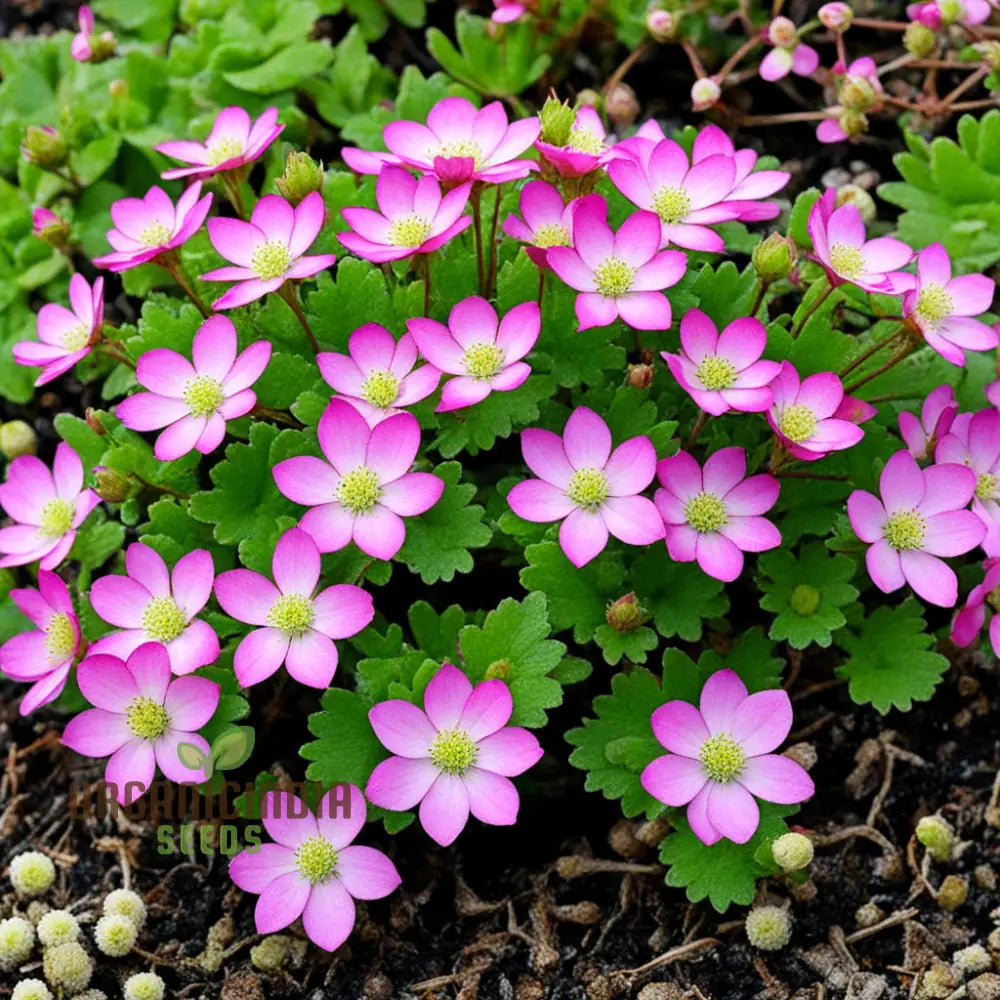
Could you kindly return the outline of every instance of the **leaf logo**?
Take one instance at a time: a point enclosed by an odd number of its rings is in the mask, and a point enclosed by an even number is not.
[[[221,733],[212,744],[208,755],[197,745],[186,742],[179,742],[177,750],[178,759],[185,768],[203,771],[206,781],[212,777],[216,770],[231,770],[239,767],[248,760],[253,750],[255,738],[254,728],[247,726],[232,726]]]

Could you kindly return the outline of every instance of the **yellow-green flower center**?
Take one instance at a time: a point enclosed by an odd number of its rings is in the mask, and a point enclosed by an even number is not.
[[[814,433],[818,422],[813,410],[807,406],[799,404],[794,404],[785,407],[782,412],[779,426],[782,435],[792,442],[800,443],[809,439]]]
[[[714,735],[702,745],[699,758],[706,773],[713,782],[728,783],[738,778],[742,772],[745,762],[745,757],[742,747],[731,737],[725,734]]]
[[[64,613],[56,613],[49,621],[45,631],[45,647],[50,660],[54,663],[62,662],[70,657],[76,649],[77,639],[70,617]]]
[[[219,381],[209,376],[200,375],[184,384],[183,399],[192,417],[208,417],[215,413],[225,398],[224,389]]]
[[[145,247],[150,248],[162,246],[169,242],[172,234],[162,223],[157,222],[153,222],[142,230],[139,235],[139,242]]]
[[[574,126],[569,131],[568,146],[577,151],[594,155],[600,154],[603,147],[603,140],[591,130],[583,127]]]
[[[467,347],[464,354],[463,361],[467,374],[471,377],[478,380],[489,380],[498,374],[503,367],[505,355],[503,349],[493,342],[474,342]]]
[[[606,477],[603,472],[590,467],[586,467],[575,471],[567,487],[567,495],[577,507],[593,512],[606,500],[609,485]]]
[[[166,644],[178,638],[184,631],[187,625],[187,620],[185,614],[171,597],[156,597],[147,604],[142,616],[142,626],[145,631],[153,640]]]
[[[685,189],[679,185],[661,187],[653,196],[653,207],[663,222],[670,224],[680,222],[691,210],[691,203],[690,198]]]
[[[389,243],[394,246],[405,247],[419,247],[426,241],[430,234],[431,224],[427,219],[415,214],[407,216],[396,220],[392,223],[388,236]]]
[[[975,494],[979,499],[995,499],[999,480],[996,475],[989,473],[983,473],[978,476]]]
[[[953,300],[942,285],[935,284],[928,284],[922,288],[918,297],[915,313],[921,325],[932,330],[936,329],[942,321],[951,315],[953,308]]]
[[[571,240],[567,230],[562,224],[550,223],[538,227],[534,233],[534,246],[545,249],[555,246],[571,246]]]
[[[727,358],[708,354],[698,365],[696,374],[705,389],[715,391],[731,388],[738,375],[735,365]]]
[[[612,256],[605,259],[597,268],[594,273],[597,289],[600,294],[610,297],[616,297],[625,294],[631,289],[635,274],[635,269],[619,258]]]
[[[42,508],[39,530],[44,535],[53,537],[63,535],[72,528],[74,508],[68,503],[60,499],[53,499],[46,502]]]
[[[278,629],[293,637],[298,637],[306,633],[311,626],[314,618],[313,602],[310,598],[298,593],[283,594],[274,602],[267,616],[267,623],[270,627]]]
[[[362,396],[370,405],[382,409],[389,408],[396,399],[399,389],[399,383],[395,376],[387,370],[381,369],[372,369],[368,374],[362,384],[361,390]]]
[[[435,155],[444,158],[472,158],[474,162],[474,167],[477,171],[482,166],[483,156],[480,146],[472,140],[461,140],[456,142],[444,143],[436,153],[432,153],[432,160]]]
[[[63,347],[68,351],[73,352],[80,350],[87,345],[92,331],[86,326],[81,324],[65,332],[61,338]]]
[[[378,502],[382,494],[382,490],[375,472],[366,466],[359,466],[342,477],[337,492],[337,498],[341,504],[353,513],[365,513],[371,510]]]
[[[258,246],[253,252],[251,258],[251,267],[260,279],[265,280],[275,279],[284,275],[291,262],[291,255],[287,246],[279,240],[270,240]]]
[[[687,523],[700,533],[707,533],[714,532],[727,523],[727,509],[723,500],[714,494],[701,492],[691,497],[686,503],[684,510]]]
[[[926,530],[926,523],[923,517],[914,510],[898,511],[890,515],[884,528],[884,537],[890,546],[898,550],[912,550],[921,548],[923,544]]]
[[[465,731],[454,729],[439,732],[430,748],[430,756],[433,764],[441,770],[454,775],[462,774],[474,763],[478,754],[478,749],[475,743]]]
[[[855,278],[865,270],[865,261],[862,253],[856,246],[841,243],[831,245],[829,253],[831,266],[836,273],[844,278],[851,279]]]
[[[243,152],[243,145],[237,138],[227,137],[214,142],[208,149],[208,156],[207,161],[209,166],[216,166],[228,160],[238,156]]]
[[[156,740],[169,728],[170,719],[166,710],[163,705],[156,702],[148,696],[139,696],[132,700],[126,708],[126,722],[133,735],[141,739]]]
[[[330,842],[320,835],[304,839],[295,850],[295,861],[300,875],[311,884],[316,884],[324,881],[334,873],[338,862],[338,852]]]
[[[795,587],[790,596],[789,603],[794,612],[802,617],[810,617],[815,614],[819,607],[822,595],[819,590],[808,584],[800,584]]]

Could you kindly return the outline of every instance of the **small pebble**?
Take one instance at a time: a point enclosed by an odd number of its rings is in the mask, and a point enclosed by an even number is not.
[[[967,992],[969,1000],[1000,1000],[1000,975],[993,973],[984,973],[967,984]]]

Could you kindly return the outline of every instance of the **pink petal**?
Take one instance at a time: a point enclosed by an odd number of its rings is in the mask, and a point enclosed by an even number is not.
[[[81,713],[68,722],[61,738],[65,745],[84,756],[93,757],[104,757],[114,752],[134,737],[123,715],[99,709],[90,709]]]
[[[541,480],[526,480],[515,485],[507,495],[507,501],[514,513],[526,520],[543,523],[562,519],[570,514],[575,509],[575,505],[561,489]]]
[[[516,823],[519,806],[518,794],[514,785],[508,778],[473,766],[463,776],[472,815],[482,822],[491,825],[509,826]]]
[[[408,758],[429,758],[429,750],[437,735],[437,731],[425,713],[412,703],[396,699],[376,704],[369,712],[369,720],[379,740],[391,753]]]
[[[237,569],[222,573],[215,579],[214,590],[216,598],[226,613],[237,620],[260,626],[266,625],[269,613],[280,593],[273,583],[261,575],[246,569]]]
[[[316,811],[317,828],[320,834],[339,850],[352,843],[365,824],[367,812],[364,796],[359,788],[352,784],[346,785],[340,784],[330,789],[319,802]],[[342,794],[346,787],[346,799]]]
[[[302,878],[297,870],[279,876],[270,883],[259,896],[255,909],[255,921],[258,932],[262,934],[270,934],[281,930],[288,926],[301,915],[310,896],[310,884]]]
[[[551,431],[535,428],[523,430],[521,437],[521,443],[524,460],[531,471],[541,479],[563,490],[567,487],[575,471],[567,458],[562,439]]]
[[[563,445],[567,459],[574,469],[589,468],[603,470],[608,461],[611,450],[611,433],[603,419],[587,407],[576,407],[566,424],[563,436]]]
[[[880,490],[885,507],[890,514],[899,510],[910,510],[919,506],[925,494],[924,474],[908,451],[900,450],[892,455],[883,469],[880,478]]]
[[[742,571],[744,564],[743,554],[736,544],[720,533],[705,533],[698,536],[696,544],[696,557],[700,567],[706,574],[724,582],[730,582],[736,579]]]
[[[109,759],[105,771],[105,780],[117,789],[117,801],[123,805],[128,805],[140,798],[150,786],[155,774],[156,762],[153,746],[148,741],[133,739],[115,751]]]
[[[620,540],[633,545],[647,545],[664,538],[664,527],[662,519],[652,501],[643,496],[623,496],[621,497],[609,497],[601,507],[600,514],[609,532]]]
[[[669,754],[657,758],[647,765],[641,775],[641,782],[644,789],[656,799],[668,805],[676,807],[687,805],[704,787],[707,780],[699,760],[675,754]]]
[[[694,759],[698,758],[703,744],[709,739],[710,734],[701,714],[696,707],[687,702],[677,700],[666,703],[655,710],[651,717],[651,727],[658,741],[670,752]]]
[[[188,743],[196,747],[207,757],[211,751],[209,744],[199,733],[170,729],[155,741],[154,746],[155,759],[161,771],[168,780],[180,783],[201,783],[207,779],[203,768],[189,768],[181,762],[179,751],[179,743]]]
[[[705,683],[699,700],[699,709],[708,731],[712,735],[730,732],[736,711],[748,695],[746,687],[734,670],[722,669],[712,674]]]
[[[464,731],[475,742],[498,731],[508,723],[513,710],[512,694],[504,681],[497,679],[491,679],[480,683],[475,686],[465,703],[459,721],[458,728]]]
[[[313,506],[331,502],[337,495],[341,477],[328,463],[312,456],[298,456],[283,461],[274,466],[272,472],[278,489],[287,497],[297,503],[308,506]]]
[[[879,589],[886,593],[894,592],[906,583],[901,564],[900,553],[889,545],[884,539],[880,538],[866,551],[866,564],[870,577]]]
[[[454,729],[458,724],[467,701],[473,690],[473,686],[464,673],[452,665],[445,663],[427,685],[424,696],[424,709],[431,722],[438,731]]]
[[[657,291],[633,291],[615,299],[617,309],[623,321],[640,330],[665,330],[670,327],[672,320],[671,306],[666,297]]]
[[[694,833],[703,843],[709,846],[717,842],[722,838],[722,834],[712,825],[708,818],[708,802],[712,785],[707,785],[697,794],[688,807],[686,817],[689,825]]]
[[[782,690],[766,690],[748,696],[735,710],[729,735],[739,743],[747,757],[770,753],[782,743],[789,733],[793,719],[791,704],[787,693]]]
[[[389,560],[395,556],[405,540],[405,524],[399,516],[387,507],[378,505],[368,513],[360,515],[355,519],[353,527],[353,538],[359,549],[377,559]]]
[[[477,741],[476,767],[481,769],[510,777],[518,775],[527,770],[541,759],[543,752],[536,737],[526,729],[507,726]]]
[[[436,766],[427,758],[414,759],[394,756],[382,761],[373,771],[364,792],[372,803],[386,809],[401,811],[410,810],[422,800],[440,773]]]
[[[274,674],[283,663],[288,650],[289,638],[287,634],[277,629],[267,627],[253,630],[244,637],[237,648],[234,660],[234,670],[241,687],[249,687],[266,679]]]
[[[324,589],[313,601],[314,619],[313,627],[332,639],[342,639],[355,635],[370,624],[374,615],[372,596],[357,585],[339,584]]]
[[[342,850],[338,856],[337,875],[344,887],[356,899],[379,899],[391,894],[401,883],[401,878],[392,862],[380,851],[366,846],[351,846]]]
[[[940,559],[926,552],[915,550],[907,550],[899,553],[899,560],[903,576],[913,589],[923,600],[941,607],[953,607],[957,600],[957,578],[953,570]]]
[[[425,831],[440,846],[447,847],[455,840],[467,823],[470,809],[469,796],[462,778],[448,773],[441,773],[421,802],[419,813],[420,822]]]
[[[316,821],[306,802],[291,793],[271,791],[264,794],[261,804],[260,818],[268,835],[278,844],[293,849],[306,839],[317,836],[319,832]]]
[[[296,681],[307,686],[323,690],[330,686],[338,664],[338,655],[336,647],[332,640],[315,630],[309,630],[304,635],[291,637],[285,657],[285,666],[288,672]]]
[[[380,502],[385,507],[396,514],[404,517],[422,514],[436,504],[443,493],[444,483],[440,478],[430,473],[417,472],[407,474],[384,486]]]
[[[275,582],[283,594],[292,593],[311,596],[319,579],[320,571],[320,556],[314,541],[304,530],[294,528],[287,531],[279,538],[274,551],[272,565]]]
[[[98,708],[115,713],[124,713],[129,703],[140,695],[139,689],[132,673],[121,660],[111,656],[96,653],[84,659],[77,668],[77,680],[81,691],[87,700]]]
[[[710,823],[724,837],[741,844],[749,841],[758,828],[760,819],[759,808],[751,794],[739,783],[733,782],[728,784],[712,783],[708,788],[707,815]]]
[[[352,897],[345,885],[338,878],[330,878],[309,888],[305,882],[309,894],[302,914],[303,926],[309,939],[319,947],[331,952],[340,947],[348,939],[356,920],[356,911]]]
[[[578,568],[584,565],[599,554],[607,544],[608,528],[600,513],[591,513],[581,509],[576,509],[562,523],[559,533],[559,543],[568,559]]]
[[[783,756],[769,754],[752,757],[746,761],[739,782],[752,794],[766,801],[783,804],[793,804],[801,802],[811,797],[815,791],[813,781],[799,763]]]
[[[252,850],[245,850],[236,855],[229,864],[229,877],[243,891],[260,895],[277,877],[297,870],[294,853],[291,849],[275,843],[263,843]]]
[[[124,576],[108,575],[94,581],[91,591],[91,602],[98,615],[111,624],[119,627],[133,629],[141,626],[145,609],[152,598],[150,592],[140,582]]]

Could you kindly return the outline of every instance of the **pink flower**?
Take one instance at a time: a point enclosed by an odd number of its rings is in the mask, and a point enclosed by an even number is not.
[[[13,636],[0,647],[0,671],[13,680],[29,682],[33,685],[21,700],[19,711],[23,716],[56,699],[63,689],[80,645],[79,623],[67,586],[55,573],[40,569],[38,576],[38,588],[16,588],[10,591],[10,597],[19,610],[33,622],[37,629]]]
[[[918,21],[927,27],[937,30],[943,26],[958,24],[973,26],[984,22],[990,17],[991,7],[987,0],[947,0],[943,3],[939,0],[930,0],[930,2],[918,2],[907,5],[907,16],[914,21]]]
[[[759,360],[766,346],[766,330],[759,320],[748,317],[735,320],[719,334],[712,320],[700,310],[692,309],[683,318],[680,325],[681,354],[661,353],[673,376],[701,409],[713,415],[720,415],[732,409],[745,412],[761,412],[770,408],[774,399],[768,385],[780,371],[778,362]]]
[[[266,195],[253,207],[250,222],[226,217],[215,217],[208,222],[209,238],[217,252],[237,266],[219,268],[201,276],[202,281],[234,281],[238,282],[211,305],[213,309],[220,310],[244,305],[279,289],[286,281],[308,278],[333,265],[336,259],[332,254],[303,256],[317,238],[323,224],[325,212],[322,196],[313,191],[294,209],[286,200],[276,195]]]
[[[913,259],[913,251],[904,243],[888,236],[866,241],[865,226],[857,206],[849,202],[835,209],[836,191],[830,187],[810,210],[808,230],[813,243],[813,257],[824,269],[833,288],[849,282],[869,292],[900,293],[913,285],[913,275],[896,273]]]
[[[593,107],[585,106],[578,109],[566,143],[560,147],[539,139],[535,143],[535,147],[560,176],[570,178],[581,177],[601,167],[605,159],[606,130],[600,116]]]
[[[91,8],[87,5],[81,5],[78,11],[78,22],[79,30],[74,36],[71,42],[71,57],[78,62],[99,62],[111,56],[114,52],[116,42],[113,34],[108,31],[103,32],[98,36],[95,30],[95,22]]]
[[[763,59],[760,66],[760,75],[765,80],[771,82],[781,79],[791,72],[801,76],[809,76],[817,70],[819,63],[819,56],[815,49],[801,42],[798,37],[798,31],[793,22],[784,17],[775,17],[764,31],[765,39],[774,47]]]
[[[607,203],[601,195],[593,194],[580,199],[573,217],[573,247],[552,246],[547,255],[548,264],[564,282],[581,293],[576,299],[575,308],[580,330],[611,324],[618,317],[639,330],[666,330],[671,324],[671,307],[662,290],[677,283],[684,274],[687,262],[684,254],[677,251],[660,251],[661,229],[659,218],[653,212],[637,211],[627,218],[616,234],[607,223]]]
[[[656,473],[663,488],[656,490],[654,501],[665,526],[667,548],[671,559],[680,562],[696,561],[707,575],[726,582],[736,579],[743,570],[744,553],[769,550],[781,544],[781,536],[776,527],[762,516],[777,500],[780,488],[777,479],[767,473],[746,478],[746,458],[743,448],[728,447],[711,454],[702,469],[691,455],[683,451],[659,462]]]
[[[577,568],[592,560],[607,544],[609,533],[630,545],[646,545],[661,539],[664,533],[662,521],[651,500],[638,494],[652,482],[656,465],[655,448],[646,436],[633,437],[612,450],[612,438],[607,424],[594,411],[582,406],[574,410],[565,427],[562,439],[551,431],[535,428],[522,431],[521,442],[524,461],[537,477],[516,484],[506,498],[515,514],[532,522],[562,521],[558,537],[563,551]]]
[[[877,110],[882,106],[884,91],[874,60],[868,56],[854,60],[845,70],[843,63],[838,63],[834,68],[834,72],[839,77],[837,85],[842,103],[829,108],[829,112],[837,116],[823,120],[817,127],[817,138],[820,142],[829,143],[844,141],[850,137],[842,124],[841,116],[845,112],[864,113]],[[853,95],[848,104],[848,96],[852,91]]]
[[[142,199],[124,198],[113,203],[110,211],[115,228],[106,233],[114,252],[93,260],[94,265],[116,272],[127,270],[153,260],[161,254],[180,246],[199,230],[208,213],[213,197],[211,192],[199,200],[201,185],[200,180],[188,187],[180,197],[175,207],[162,188],[153,185]]]
[[[436,412],[444,412],[473,405],[484,400],[492,391],[509,391],[522,385],[532,370],[521,359],[532,349],[539,335],[541,320],[538,303],[531,301],[515,306],[498,322],[497,313],[485,299],[473,295],[452,307],[447,326],[431,319],[415,318],[407,321],[407,328],[423,356],[443,372],[456,376],[445,383]]]
[[[968,646],[977,639],[986,619],[986,606],[991,609],[991,619],[988,633],[990,642],[995,654],[1000,657],[1000,613],[998,595],[1000,587],[1000,558],[991,558],[984,563],[985,576],[982,583],[971,591],[962,610],[957,614],[953,624],[951,639],[956,645],[963,647]]]
[[[493,0],[495,10],[491,16],[491,20],[496,23],[508,23],[515,22],[526,13],[526,5],[516,0]]]
[[[654,736],[670,753],[654,759],[642,772],[641,784],[652,796],[671,807],[687,806],[687,821],[695,835],[707,846],[726,838],[736,843],[747,843],[759,826],[759,809],[756,799],[783,804],[796,804],[811,797],[815,790],[811,778],[799,764],[787,757],[773,753],[789,734],[793,717],[790,700],[785,690],[766,690],[750,695],[735,671],[727,669],[712,673],[703,687],[698,708],[685,701],[673,700],[656,709],[650,719]]]
[[[503,230],[506,235],[527,244],[526,253],[539,269],[548,269],[547,258],[548,248],[555,246],[572,246],[573,215],[579,200],[575,199],[566,204],[558,190],[545,181],[532,180],[521,189],[519,206],[523,219],[511,213],[504,221]]]
[[[335,951],[348,938],[356,922],[355,899],[370,900],[388,896],[402,881],[393,863],[380,850],[352,844],[366,821],[366,804],[358,787],[349,784],[347,802],[341,802],[333,789],[323,797],[315,816],[307,803],[289,793],[267,792],[263,797],[260,820],[273,840],[234,856],[229,867],[230,878],[243,891],[259,895],[254,914],[258,933],[269,934],[280,931],[301,916],[306,934],[313,943],[327,951]],[[346,786],[335,786],[337,793]]]
[[[68,235],[69,228],[65,220],[51,210],[44,207],[35,207],[32,213],[32,231],[35,236],[41,239],[47,239],[51,232],[62,232]]]
[[[869,574],[878,588],[888,594],[908,583],[922,599],[943,607],[952,607],[957,599],[957,579],[954,572],[939,557],[965,554],[982,542],[986,532],[985,526],[976,514],[965,509],[975,492],[976,476],[970,469],[954,464],[934,465],[922,471],[908,451],[900,450],[889,459],[880,476],[880,498],[866,491],[856,489],[848,499],[847,507],[851,525],[860,539],[870,545],[865,556]]]
[[[1000,338],[994,328],[971,317],[984,313],[991,308],[995,289],[995,282],[981,273],[953,277],[948,253],[939,242],[925,248],[917,254],[917,284],[905,293],[903,300],[903,314],[920,332],[931,347],[952,364],[963,366],[966,360],[964,350],[994,350],[998,345]]]
[[[69,294],[72,310],[55,303],[48,303],[40,309],[37,318],[38,341],[22,341],[15,344],[12,351],[15,362],[27,366],[41,366],[42,370],[34,383],[40,386],[52,381],[90,353],[91,347],[99,338],[103,327],[103,278],[97,277],[92,288],[83,276],[78,273],[70,277]]]
[[[99,616],[119,629],[95,641],[90,648],[90,654],[107,654],[123,659],[128,658],[137,647],[149,641],[165,645],[174,674],[183,675],[215,662],[219,654],[219,642],[213,627],[196,617],[210,598],[214,577],[213,560],[208,551],[199,548],[183,556],[170,573],[162,557],[152,548],[138,542],[130,545],[126,552],[126,575],[106,575],[94,581],[90,595],[91,604]]]
[[[272,558],[273,583],[261,574],[242,568],[224,572],[215,579],[215,596],[225,612],[236,620],[258,626],[242,639],[234,657],[234,670],[241,687],[248,687],[269,678],[284,663],[290,675],[301,684],[320,689],[328,688],[337,668],[338,655],[334,640],[350,637],[363,630],[374,618],[372,597],[357,585],[337,584],[315,593],[320,575],[320,554],[310,535],[294,527],[280,536]]]
[[[943,383],[930,392],[922,405],[920,418],[906,411],[900,413],[898,418],[900,433],[912,455],[917,459],[927,458],[933,453],[937,443],[948,433],[958,409],[952,386]]]
[[[991,557],[1000,556],[1000,410],[988,409],[972,415],[970,419],[955,419],[950,432],[940,439],[935,452],[935,464],[952,463],[967,466],[976,476],[975,492],[972,501],[972,510],[982,521],[986,529],[986,536],[982,543],[986,554]]]
[[[353,230],[338,234],[339,241],[356,255],[377,263],[397,260],[419,253],[432,253],[468,227],[472,221],[471,216],[463,215],[472,183],[464,183],[442,195],[440,181],[430,175],[417,179],[401,167],[386,164],[380,172],[376,184],[376,199],[381,212],[361,207],[344,208],[341,214]]]
[[[148,431],[165,428],[154,444],[154,454],[161,462],[178,459],[194,449],[206,455],[217,448],[225,437],[226,421],[247,414],[256,404],[256,394],[249,387],[261,376],[270,358],[271,346],[267,341],[256,341],[237,355],[237,335],[232,323],[224,316],[215,315],[206,320],[195,335],[192,346],[193,364],[172,349],[157,348],[143,354],[138,360],[136,374],[138,383],[151,391],[131,395],[118,405],[116,414],[131,430]]]
[[[866,422],[874,417],[878,412],[876,407],[865,401],[845,394],[840,404],[833,414],[833,418],[845,420],[858,425]]]
[[[155,146],[156,150],[170,157],[192,165],[187,167],[173,168],[163,172],[161,176],[167,180],[190,176],[205,178],[216,174],[241,168],[257,160],[282,132],[284,125],[277,124],[278,108],[270,107],[254,122],[240,106],[229,106],[219,113],[207,138],[204,143],[185,140],[171,141]]]
[[[278,462],[272,471],[279,490],[295,502],[312,508],[300,519],[300,527],[312,537],[321,552],[338,551],[353,541],[362,551],[375,558],[389,560],[395,556],[405,540],[406,530],[403,518],[422,514],[439,501],[445,483],[438,477],[426,472],[409,472],[420,445],[420,429],[417,420],[407,411],[386,418],[371,429],[361,414],[350,403],[334,397],[321,418],[318,429],[319,444],[326,460],[307,455]]]
[[[368,323],[351,333],[348,345],[349,355],[327,352],[316,355],[321,375],[331,387],[351,402],[372,428],[382,420],[399,412],[399,408],[408,406],[425,398],[435,390],[442,373],[431,364],[413,368],[418,356],[417,344],[411,334],[404,334],[397,343],[389,331],[377,324]]]
[[[201,783],[206,780],[203,770],[187,768],[177,753],[179,743],[192,743],[208,756],[210,746],[197,731],[210,721],[219,703],[220,685],[194,674],[172,680],[168,653],[160,643],[145,643],[133,651],[126,661],[104,653],[87,656],[77,667],[77,681],[84,696],[94,707],[83,711],[68,723],[61,738],[64,745],[86,757],[109,757],[104,780],[114,787],[118,803],[127,806],[144,794],[153,780],[157,764],[167,779],[176,782]]]
[[[0,487],[0,507],[16,523],[0,529],[0,568],[28,564],[40,559],[40,569],[52,570],[65,559],[73,544],[77,529],[101,500],[93,490],[83,488],[83,468],[79,457],[67,443],[61,442],[57,447],[51,472],[38,457],[28,455],[17,457],[8,465],[6,481]]]
[[[850,27],[853,22],[854,13],[849,4],[835,1],[823,4],[816,14],[822,25],[832,31],[843,31]]]
[[[410,810],[420,802],[419,819],[426,833],[441,846],[451,845],[464,828],[470,813],[487,825],[510,826],[516,822],[519,805],[517,790],[509,778],[519,775],[537,763],[543,752],[535,736],[524,728],[507,726],[513,709],[511,693],[502,679],[490,679],[473,686],[461,670],[446,662],[426,687],[423,710],[407,700],[390,700],[374,705],[368,716],[377,737],[393,755],[374,768],[365,791],[371,803],[393,810]]]

